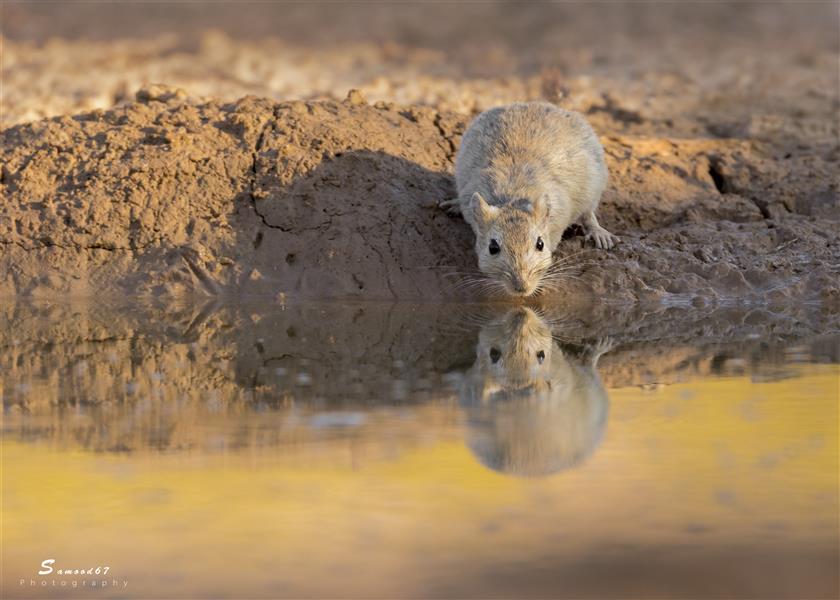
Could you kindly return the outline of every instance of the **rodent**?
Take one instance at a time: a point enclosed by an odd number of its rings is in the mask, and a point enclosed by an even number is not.
[[[595,212],[609,178],[602,147],[596,134],[582,115],[544,102],[530,102],[494,108],[479,114],[467,128],[456,157],[456,176],[457,198],[443,202],[441,206],[454,214],[461,213],[475,233],[479,270],[512,296],[528,296],[539,290],[552,264],[552,253],[568,226],[579,220],[598,248],[610,249],[619,239],[599,225]]]
[[[594,452],[602,440],[609,411],[609,399],[597,372],[598,358],[613,346],[608,338],[591,345],[577,347],[557,342],[548,323],[530,308],[521,305],[486,323],[479,333],[475,363],[463,379],[459,395],[459,403],[466,416],[467,445],[482,464],[503,473],[524,476],[544,476],[578,465]]]

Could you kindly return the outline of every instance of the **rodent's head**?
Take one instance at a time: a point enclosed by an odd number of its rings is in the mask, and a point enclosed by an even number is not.
[[[483,273],[495,279],[503,285],[509,295],[523,297],[531,295],[538,289],[541,279],[551,264],[551,256],[555,241],[551,239],[548,226],[549,214],[549,203],[544,199],[518,199],[502,207],[492,206],[477,192],[472,195],[469,208],[476,226],[476,246],[479,268]]]
[[[593,366],[577,362],[554,342],[550,324],[528,307],[518,307],[481,327],[477,348],[476,362],[460,395],[460,403],[466,415],[466,443],[481,464],[501,473],[524,476],[546,476],[578,465],[594,452],[600,443],[606,426],[609,400]]]
[[[548,380],[554,347],[551,329],[548,324],[531,309],[523,306],[510,311],[500,320],[481,328],[477,350],[477,365],[481,373],[507,389],[520,389],[541,384]]]

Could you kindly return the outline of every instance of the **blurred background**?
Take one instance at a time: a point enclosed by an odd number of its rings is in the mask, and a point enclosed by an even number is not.
[[[351,88],[359,88],[369,100],[430,105],[467,114],[509,101],[544,98],[586,112],[609,129],[689,135],[711,131],[714,135],[760,134],[768,129],[825,135],[826,122],[837,109],[838,6],[836,2],[692,2],[563,3],[468,2],[3,2],[2,7],[3,126],[95,108],[106,108],[131,98],[143,83],[160,82],[184,88],[191,95],[234,99],[250,94],[278,99],[343,98]]]

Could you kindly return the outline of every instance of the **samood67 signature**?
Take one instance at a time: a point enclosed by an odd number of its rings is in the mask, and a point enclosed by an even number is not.
[[[56,559],[50,558],[42,561],[37,572],[38,577],[32,577],[20,578],[19,583],[20,588],[26,586],[33,588],[59,587],[86,588],[121,588],[125,589],[128,585],[128,579],[118,579],[109,574],[111,570],[110,565],[99,565],[82,568],[75,567],[71,568],[56,567]]]
[[[47,559],[41,562],[41,570],[37,573],[40,575],[48,575],[54,572],[58,575],[107,575],[110,569],[110,566],[101,566],[91,567],[87,569],[61,569],[63,568],[54,569],[53,565],[54,565],[57,559]]]

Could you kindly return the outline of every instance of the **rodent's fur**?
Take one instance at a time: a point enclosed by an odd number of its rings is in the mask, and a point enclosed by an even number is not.
[[[552,262],[552,253],[568,226],[579,220],[598,248],[611,248],[617,239],[598,224],[595,212],[609,178],[603,150],[596,134],[581,114],[565,110],[548,103],[535,102],[514,104],[485,111],[473,120],[465,133],[456,158],[456,182],[458,197],[442,204],[452,213],[461,213],[475,232],[479,269],[513,296],[528,296],[537,291]],[[490,254],[490,241],[495,239],[501,250],[496,254]],[[537,239],[542,238],[543,250],[537,250]]]
[[[464,379],[460,392],[460,404],[466,415],[467,444],[482,464],[500,472],[525,476],[544,476],[579,464],[594,452],[601,442],[607,421],[610,402],[596,370],[599,357],[612,347],[608,339],[583,348],[563,345],[554,340],[550,325],[529,307],[516,307],[484,325],[479,335],[475,363]]]

